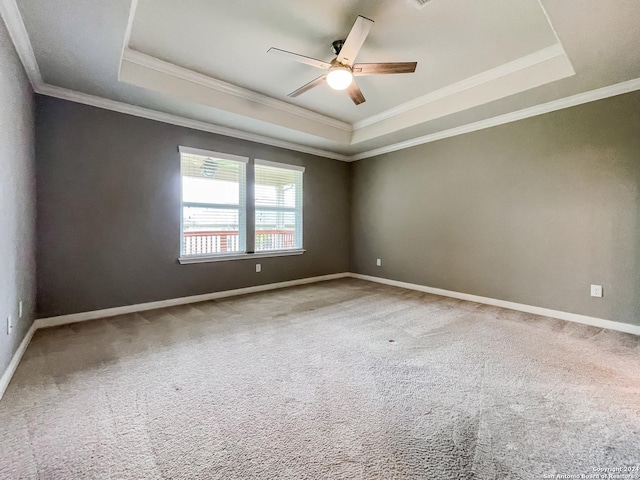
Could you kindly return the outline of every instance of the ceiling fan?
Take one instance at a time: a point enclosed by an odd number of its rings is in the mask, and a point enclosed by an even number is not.
[[[414,73],[418,62],[372,63],[354,63],[357,56],[374,22],[366,17],[358,16],[346,40],[337,40],[332,43],[332,51],[337,57],[330,62],[320,60],[272,47],[267,52],[282,55],[305,64],[329,71],[289,94],[288,97],[295,97],[325,82],[332,88],[336,90],[346,90],[353,102],[357,105],[365,102],[365,98],[354,79],[355,76],[408,73]]]

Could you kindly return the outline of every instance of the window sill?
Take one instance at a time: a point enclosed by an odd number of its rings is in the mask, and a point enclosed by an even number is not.
[[[178,260],[180,264],[185,264],[202,263],[223,261],[236,260],[240,260],[275,257],[299,255],[305,253],[306,249],[292,249],[290,250],[284,250],[249,253],[230,254],[220,255],[195,255],[183,257],[179,257]]]

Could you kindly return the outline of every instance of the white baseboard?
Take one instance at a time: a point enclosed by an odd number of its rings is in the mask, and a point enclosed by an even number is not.
[[[622,332],[631,334],[640,335],[640,326],[582,315],[523,304],[469,294],[452,291],[404,282],[366,275],[351,273],[350,277],[417,291],[490,305],[523,312],[559,319]]]
[[[0,400],[1,400],[28,346],[37,328],[34,322],[30,327],[12,358],[7,368],[0,379]]]
[[[0,379],[0,400],[1,400],[16,370],[20,361],[30,342],[36,330],[51,327],[125,314],[154,309],[199,302],[228,297],[265,291],[342,278],[351,276],[347,271],[343,273],[330,274],[256,286],[210,293],[146,303],[78,313],[46,318],[36,319],[23,339],[6,370]]]
[[[139,304],[39,319],[35,320],[25,336],[6,370],[0,379],[0,400],[1,400],[18,365],[37,329],[57,326],[113,316],[160,308],[187,304],[246,294],[254,293],[300,285],[336,279],[350,277],[403,288],[480,303],[593,326],[632,334],[640,335],[640,326],[538,307],[485,297],[441,289],[415,284],[366,275],[351,273],[338,273],[237,289]]]
[[[243,288],[165,300],[124,306],[105,309],[37,319],[35,322],[36,328],[45,328],[126,314],[143,311],[212,300],[222,298],[259,292],[342,278],[349,277],[350,273],[342,273],[325,275]]]

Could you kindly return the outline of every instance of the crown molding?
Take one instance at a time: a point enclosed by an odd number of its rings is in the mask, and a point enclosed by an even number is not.
[[[640,90],[640,77],[631,80],[575,95],[468,124],[352,155],[347,155],[263,136],[162,112],[87,94],[51,85],[43,84],[34,90],[40,94],[131,115],[193,129],[227,136],[347,162],[357,161],[456,136],[477,131],[576,106]]]
[[[234,85],[165,61],[126,47],[123,54],[122,60],[178,78],[198,85],[272,108],[317,122],[349,133],[353,132],[351,124],[323,115],[253,91]]]
[[[349,161],[356,161],[444,139],[493,127],[544,114],[615,96],[640,90],[640,78],[630,80],[582,93],[493,117],[480,121],[445,130],[409,140],[389,145],[350,156]]]
[[[42,84],[36,89],[36,93],[87,105],[130,115],[179,126],[254,142],[332,159],[343,161],[349,161],[349,157],[338,153],[320,149],[243,131],[183,117],[154,110],[71,90],[64,88],[46,84]]]
[[[404,103],[397,106],[354,123],[353,128],[354,132],[370,125],[402,114],[414,109],[455,94],[496,80],[508,75],[548,61],[552,59],[566,55],[562,45],[558,43],[507,63],[439,89]]]
[[[31,84],[33,88],[43,83],[42,75],[39,69],[29,36],[23,21],[22,17],[15,0],[0,0],[0,16],[4,21],[15,48],[22,63]]]

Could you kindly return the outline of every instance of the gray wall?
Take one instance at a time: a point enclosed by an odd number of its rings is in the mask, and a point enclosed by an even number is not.
[[[33,321],[35,301],[35,190],[33,93],[3,22],[0,20],[0,375],[5,372],[10,360]],[[9,314],[15,319],[16,325],[11,335],[6,334],[6,321]],[[23,300],[23,318],[18,320],[18,303]]]
[[[39,318],[186,296],[347,271],[349,266],[349,165],[342,162],[184,128],[51,98],[37,96],[37,114],[38,248],[37,252],[38,274],[37,311]],[[194,147],[305,166],[304,189],[304,255],[183,265],[178,264],[180,227],[180,187],[179,145]],[[255,273],[256,262],[262,263],[262,273]]]
[[[165,299],[338,272],[351,271],[467,293],[636,324],[640,324],[640,93],[633,93],[349,164],[192,130],[45,97],[37,97],[38,255],[38,316],[51,316]],[[178,265],[179,209],[179,179],[178,144],[291,163],[305,165],[305,255],[261,260],[263,273],[254,273],[255,261],[245,260],[189,265]],[[603,284],[606,295],[600,300],[589,296],[589,284]],[[383,267],[375,267],[375,258],[383,258]]]
[[[640,93],[636,92],[360,161],[353,165],[351,271],[451,290],[640,325]],[[604,299],[590,298],[591,283],[604,285]],[[375,267],[376,258],[382,258],[383,267]]]

